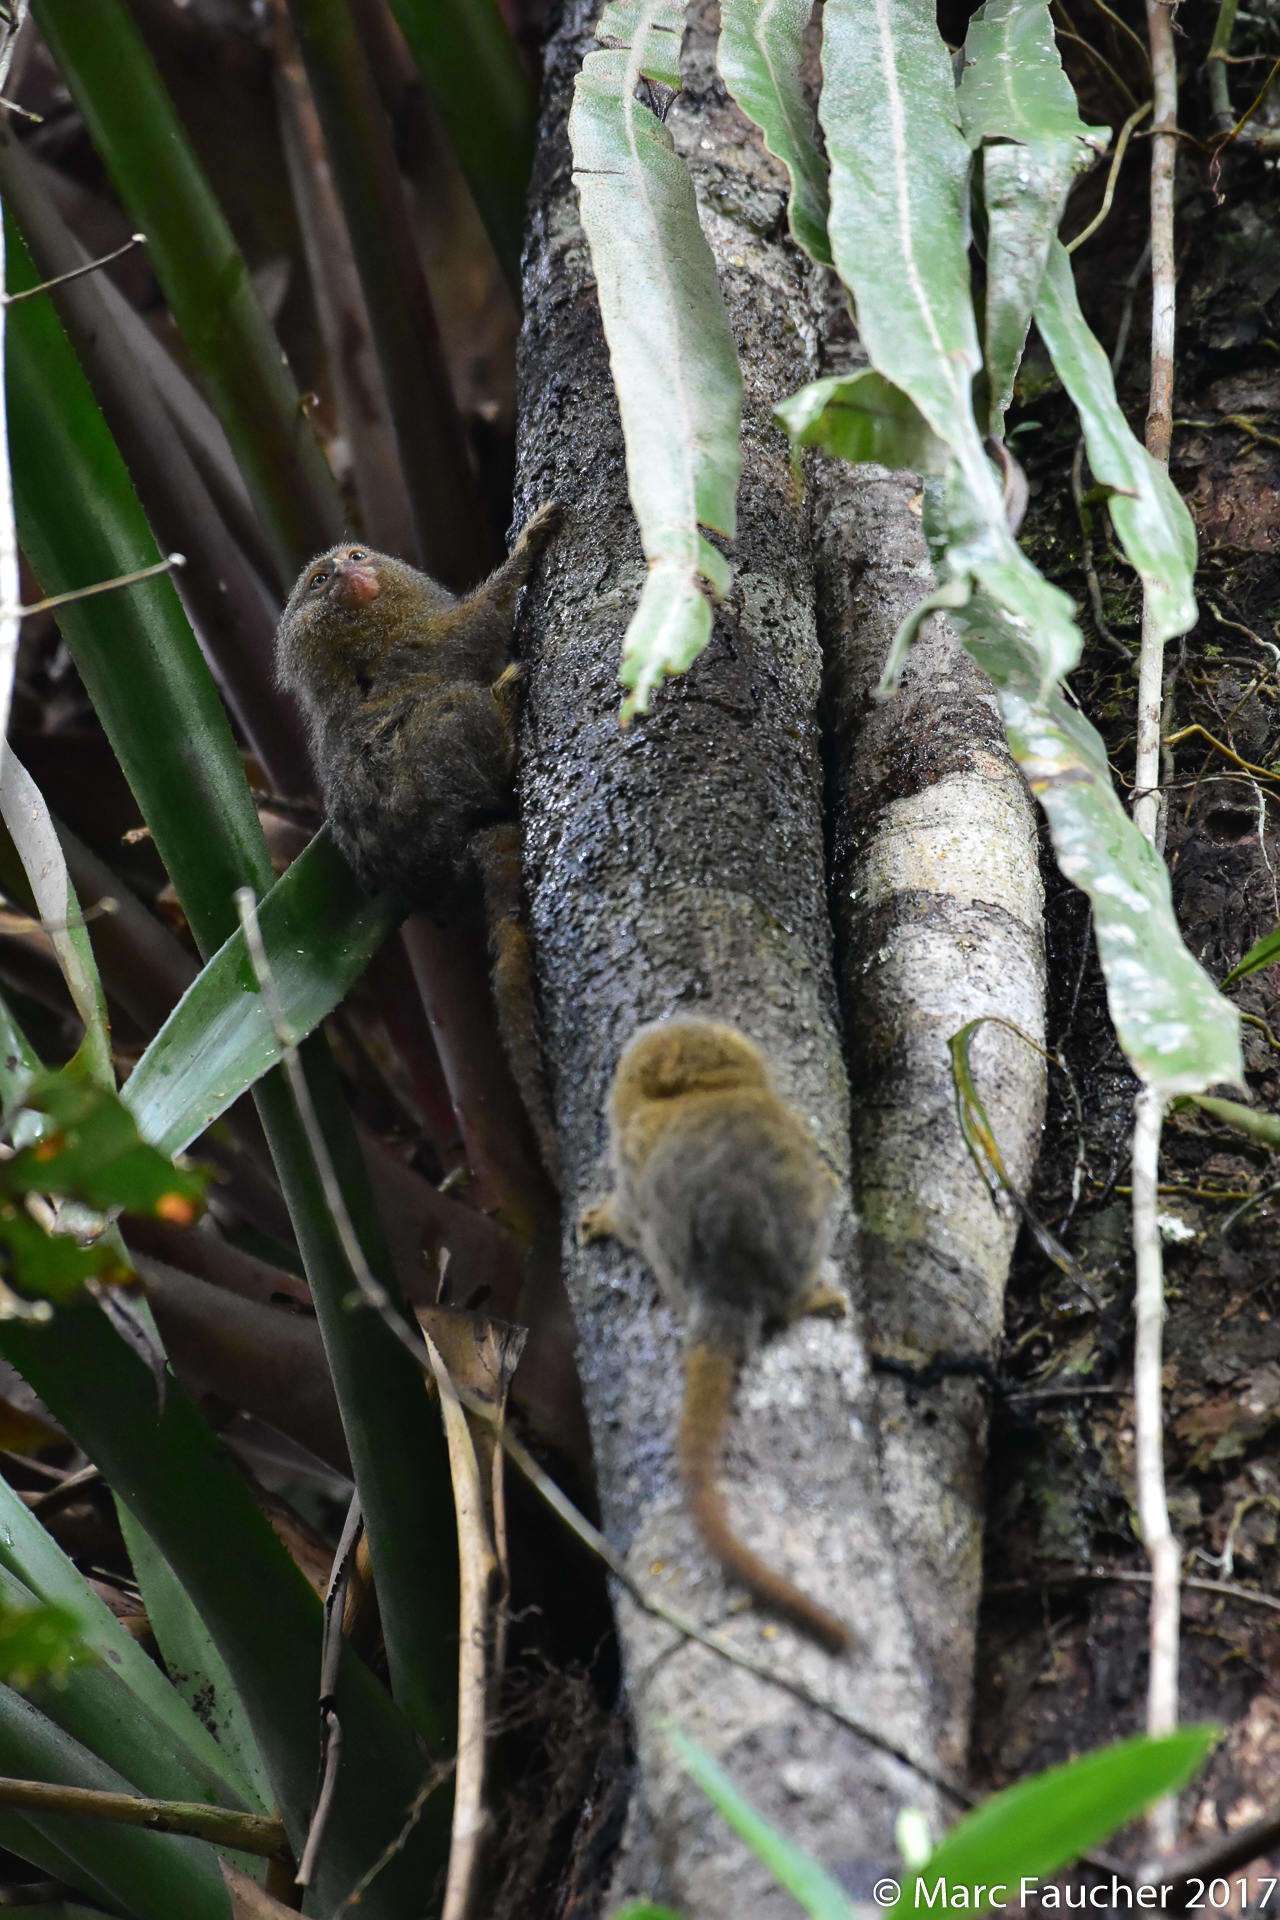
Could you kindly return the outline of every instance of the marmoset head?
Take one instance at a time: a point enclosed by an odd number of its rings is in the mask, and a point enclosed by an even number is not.
[[[453,600],[432,578],[405,562],[354,542],[345,542],[317,556],[302,571],[289,596],[277,630],[277,671],[280,682],[314,703],[332,695],[350,695],[397,642],[430,641],[430,617]]]
[[[678,1099],[688,1094],[767,1088],[769,1081],[763,1055],[739,1030],[706,1020],[677,1018],[642,1029],[632,1038],[619,1064],[613,1090],[614,1122],[622,1128],[642,1103]]]

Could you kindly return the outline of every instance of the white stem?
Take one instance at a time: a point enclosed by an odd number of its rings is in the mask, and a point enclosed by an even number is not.
[[[1134,1376],[1138,1518],[1152,1569],[1147,1726],[1153,1736],[1170,1732],[1177,1726],[1180,1607],[1180,1553],[1169,1520],[1164,1474],[1162,1378],[1164,1303],[1162,1251],[1157,1215],[1159,1149],[1164,1102],[1159,1090],[1144,1085],[1135,1103],[1132,1174],[1132,1222],[1136,1279]],[[1148,451],[1167,468],[1171,441],[1175,305],[1174,236],[1177,88],[1176,62],[1168,0],[1147,0],[1146,10],[1153,71],[1153,129],[1150,190],[1152,299],[1150,400],[1146,436]],[[1144,601],[1138,696],[1134,821],[1153,847],[1158,844],[1160,815],[1160,742],[1163,684],[1163,648],[1148,599]],[[1154,1806],[1148,1817],[1149,1838],[1158,1854],[1171,1851],[1177,1835],[1177,1801],[1172,1795]]]

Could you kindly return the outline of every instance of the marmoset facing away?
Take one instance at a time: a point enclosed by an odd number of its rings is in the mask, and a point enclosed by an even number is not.
[[[469,595],[460,599],[410,564],[351,541],[320,555],[303,570],[289,597],[276,634],[279,682],[298,696],[306,717],[313,760],[336,842],[368,891],[392,893],[405,910],[422,909],[437,919],[449,919],[479,894],[483,901],[494,966],[495,995],[502,1038],[546,1157],[555,1155],[533,1015],[531,962],[520,906],[520,863],[514,799],[516,702],[523,669],[511,660],[515,603],[538,554],[561,520],[561,508],[553,502],[529,520],[507,562]]]
[[[610,1141],[615,1187],[610,1198],[582,1212],[581,1240],[616,1237],[640,1253],[654,1271],[665,1297],[685,1323],[685,1385],[678,1454],[690,1512],[710,1552],[763,1602],[835,1652],[851,1644],[851,1630],[757,1557],[732,1531],[719,1482],[720,1462],[738,1368],[758,1346],[764,1327],[809,1313],[844,1311],[844,1302],[825,1279],[838,1185],[804,1124],[772,1089],[764,1057],[752,1042],[731,1026],[695,1019],[676,1019],[639,1030],[622,1056],[613,1084]]]

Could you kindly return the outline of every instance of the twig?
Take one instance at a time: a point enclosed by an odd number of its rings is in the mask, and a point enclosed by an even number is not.
[[[20,594],[19,560],[10,458],[6,398],[7,371],[6,362],[5,311],[0,305],[0,758],[4,751],[20,631],[20,616],[16,611]],[[27,9],[27,0],[12,0],[7,26],[0,38],[0,92],[6,82]],[[2,221],[0,221],[0,295],[6,291],[7,263]]]
[[[139,245],[145,244],[147,236],[137,231],[127,241],[111,252],[30,287],[22,289],[15,293],[0,292],[0,299],[7,308],[109,265]]]
[[[984,1595],[991,1596],[1038,1591],[1051,1587],[1108,1583],[1150,1585],[1154,1582],[1150,1569],[1115,1569],[1100,1567],[1044,1573],[1033,1579],[993,1583],[984,1587]],[[1236,1583],[1189,1575],[1180,1583],[1185,1589],[1205,1592],[1280,1613],[1280,1600],[1259,1590],[1242,1587]]]
[[[454,1492],[460,1564],[458,1737],[450,1851],[441,1920],[464,1920],[474,1898],[480,1862],[480,1847],[487,1825],[484,1804],[486,1741],[487,1636],[498,1564],[485,1518],[482,1482],[474,1441],[457,1391],[441,1353],[424,1326],[423,1336],[443,1415]]]
[[[1164,747],[1171,747],[1194,735],[1199,735],[1212,747],[1246,773],[1274,784],[1280,784],[1280,779],[1274,769],[1263,768],[1245,760],[1210,733],[1201,724],[1193,723],[1174,733],[1165,735],[1163,741]]]
[[[47,1515],[86,1488],[101,1481],[101,1473],[98,1467],[91,1463],[77,1471],[69,1473],[56,1485],[43,1490],[27,1500],[28,1511],[36,1514]]]
[[[1154,1086],[1143,1086],[1135,1101],[1131,1209],[1135,1262],[1135,1350],[1134,1371],[1137,1497],[1139,1520],[1152,1571],[1146,1728],[1153,1737],[1175,1730],[1178,1716],[1179,1552],[1168,1514],[1163,1461],[1162,1356],[1164,1308],[1162,1249],[1157,1217],[1158,1162],[1164,1099]],[[1145,441],[1151,456],[1167,469],[1171,444],[1175,305],[1174,214],[1177,96],[1176,59],[1168,0],[1146,0],[1154,105],[1150,190],[1152,306],[1149,407]],[[1164,647],[1152,595],[1144,592],[1138,689],[1133,818],[1140,831],[1154,848],[1161,838],[1160,760]],[[1147,1829],[1157,1854],[1171,1850],[1176,1835],[1177,1801],[1171,1794],[1156,1804],[1147,1815]]]
[[[267,1857],[285,1857],[289,1849],[283,1824],[277,1819],[196,1803],[164,1800],[38,1781],[0,1777],[0,1805],[40,1814],[67,1814],[105,1820],[116,1824],[193,1837],[220,1846]]]
[[[163,560],[114,578],[46,597],[28,605],[18,604],[16,583],[11,597],[0,597],[0,620],[16,617],[19,621],[27,616],[133,585],[186,564],[185,555],[172,553]]]
[[[1133,92],[1116,69],[1091,42],[1070,30],[1059,26],[1056,30],[1058,39],[1072,42],[1080,46],[1102,69],[1111,79],[1130,106],[1136,104]]]
[[[1179,1620],[1179,1549],[1169,1521],[1163,1466],[1162,1353],[1164,1309],[1161,1241],[1157,1219],[1157,1178],[1163,1099],[1157,1088],[1145,1086],[1136,1098],[1132,1161],[1132,1215],[1136,1273],[1134,1366],[1137,1502],[1141,1533],[1151,1563],[1150,1662],[1147,1704],[1147,1730],[1155,1737],[1176,1729]],[[1171,1797],[1157,1804],[1148,1817],[1149,1832],[1157,1851],[1167,1851],[1175,1838],[1176,1802]]]
[[[336,1706],[336,1694],[342,1647],[345,1600],[355,1554],[363,1531],[363,1517],[358,1495],[353,1494],[334,1556],[324,1603],[319,1697],[321,1750],[316,1793],[304,1848],[295,1878],[296,1884],[307,1888],[310,1884],[335,1794],[341,1756],[341,1725]]]
[[[1211,108],[1219,132],[1229,136],[1233,128],[1234,116],[1231,107],[1226,66],[1227,52],[1233,31],[1237,8],[1237,0],[1220,0],[1219,11],[1211,44],[1206,60]]]
[[[1127,22],[1123,20],[1117,12],[1103,0],[1094,0],[1094,4],[1112,23],[1115,28],[1132,42],[1144,64],[1150,72],[1152,62],[1148,49],[1143,43],[1142,39]]]
[[[1094,234],[1107,218],[1111,208],[1119,171],[1129,141],[1134,130],[1152,109],[1152,101],[1138,105],[1123,124],[1117,142],[1100,208],[1092,221],[1066,245],[1066,252],[1072,253]]]
[[[454,1762],[450,1759],[435,1766],[429,1771],[410,1805],[400,1829],[360,1877],[333,1913],[332,1920],[339,1920],[361,1904],[364,1894],[390,1862],[405,1846],[432,1794],[447,1782],[454,1770]]]

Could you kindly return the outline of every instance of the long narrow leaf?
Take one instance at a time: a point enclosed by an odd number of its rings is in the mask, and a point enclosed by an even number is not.
[[[173,1153],[181,1151],[280,1059],[281,1047],[257,989],[242,932],[237,931],[210,960],[138,1061],[122,1092],[145,1138]],[[394,915],[385,902],[372,900],[359,889],[325,829],[291,866],[260,905],[259,923],[281,1010],[295,1039],[309,1034],[348,991],[394,925]]]
[[[1167,868],[1127,815],[1115,794],[1100,736],[1059,693],[1033,704],[1008,685],[1000,687],[1000,702],[1013,753],[1047,817],[1061,870],[1090,896],[1112,1020],[1126,1055],[1141,1079],[1167,1093],[1200,1091],[1220,1081],[1240,1082],[1243,1074],[1237,1014],[1183,945],[1174,914]],[[964,611],[957,617],[963,626],[971,616]]]
[[[147,236],[150,256],[176,323],[231,444],[272,542],[283,585],[318,548],[339,539],[345,524],[341,498],[235,242],[124,0],[35,0],[34,15],[132,217]]]
[[[825,161],[819,149],[816,121],[803,86],[804,35],[814,8],[809,0],[722,0],[717,60],[722,79],[739,106],[762,131],[767,149],[784,164],[792,181],[787,213],[793,236],[818,264],[832,264],[827,229],[828,198]]]
[[[849,375],[828,376],[805,386],[773,409],[797,447],[815,446],[853,463],[873,461],[890,467],[936,473],[944,472],[949,454],[911,400],[883,377],[868,369]]]
[[[99,1085],[115,1090],[105,995],[79,902],[49,810],[35,782],[10,749],[5,752],[0,778],[0,811],[27,876],[38,911],[50,939],[73,1002],[86,1030],[81,1055],[88,1075]]]
[[[139,1920],[171,1920],[178,1913],[186,1920],[230,1920],[232,1906],[213,1851],[197,1841],[66,1816],[28,1814],[31,1826],[61,1847],[108,1892],[121,1911]],[[13,1690],[0,1685],[0,1772],[16,1777],[128,1793],[131,1783],[58,1727]]]
[[[432,93],[512,294],[519,299],[525,192],[532,160],[535,119],[535,98],[497,0],[390,0],[396,20]]]
[[[583,224],[590,244],[626,444],[629,487],[651,573],[626,636],[620,679],[632,691],[623,712],[644,711],[654,688],[667,673],[683,671],[706,645],[712,627],[707,592],[718,598],[728,591],[730,567],[702,533],[705,527],[733,536],[740,461],[741,374],[709,247],[700,227],[692,183],[664,125],[635,95],[642,76],[676,86],[684,10],[677,0],[635,0],[608,8],[597,31],[629,43],[588,54],[576,83],[569,125]]]
[[[223,1653],[252,1722],[292,1844],[300,1849],[308,1824],[315,1781],[320,1604],[258,1510],[238,1473],[179,1387],[171,1382],[160,1410],[150,1369],[115,1334],[100,1311],[89,1302],[61,1310],[51,1328],[32,1330],[16,1322],[0,1322],[0,1352],[18,1368],[181,1572],[184,1585]],[[319,1865],[318,1893],[329,1911],[400,1830],[423,1773],[419,1743],[367,1669],[353,1655],[343,1661],[337,1694],[344,1735],[344,1763]],[[403,1920],[439,1868],[448,1820],[433,1800],[405,1844],[363,1897],[360,1912],[374,1920]]]
[[[7,1121],[19,1105],[32,1079],[42,1070],[40,1062],[4,998],[0,995],[0,1111]],[[12,1133],[13,1145],[21,1148],[39,1138],[44,1129],[43,1117],[27,1111],[17,1114]]]
[[[816,1859],[792,1842],[758,1811],[705,1749],[674,1726],[668,1729],[668,1738],[680,1762],[730,1826],[768,1868],[775,1879],[814,1920],[854,1920],[855,1909],[842,1888]]]
[[[457,1600],[451,1548],[450,1496],[440,1437],[419,1371],[379,1321],[347,1311],[353,1278],[293,1100],[277,1075],[259,1082],[256,1098],[303,1255],[350,1443],[376,1571],[394,1691],[423,1734],[436,1739],[448,1728],[455,1698],[448,1648]],[[235,928],[234,891],[245,883],[265,895],[275,879],[239,758],[205,663],[167,581],[62,608],[62,628],[110,741],[126,772],[203,953],[219,947]],[[64,335],[45,302],[31,299],[15,310],[10,367],[22,358],[12,395],[20,524],[24,544],[49,588],[110,577],[155,552],[131,484]],[[353,1128],[321,1035],[304,1050],[320,1121],[369,1264],[394,1294],[394,1285]],[[153,1536],[185,1583],[186,1570],[166,1539]]]
[[[274,876],[224,710],[171,582],[160,577],[96,599],[70,603],[59,610],[59,623],[90,697],[146,818],[158,852],[177,887],[198,944],[211,951],[235,924],[233,892],[247,877],[265,890]],[[10,400],[16,494],[22,543],[48,593],[73,590],[154,562],[158,551],[123,464],[50,303],[31,298],[13,310],[10,320]],[[35,269],[9,223],[10,254],[16,285],[35,285]]]
[[[74,1617],[86,1649],[127,1688],[142,1725],[155,1724],[188,1755],[194,1784],[173,1797],[243,1798],[245,1782],[219,1746],[7,1483],[0,1479],[0,1566],[21,1580],[34,1596]],[[194,1787],[196,1776],[216,1784],[218,1791]],[[134,1777],[122,1759],[109,1755],[113,1762]]]
[[[270,1784],[244,1708],[225,1663],[204,1624],[160,1552],[123,1502],[115,1501],[122,1534],[155,1638],[176,1691],[199,1715],[246,1784],[246,1805],[265,1812],[274,1804]],[[182,1798],[175,1789],[166,1797]]]
[[[952,453],[956,471],[947,498],[962,505],[939,562],[944,576],[975,578],[1026,636],[1028,656],[1039,659],[1042,690],[1075,665],[1082,644],[1068,596],[1045,580],[1019,550],[1008,529],[1002,494],[973,416],[972,380],[980,364],[967,253],[970,150],[960,131],[952,67],[933,19],[910,0],[829,0],[824,12],[823,87],[819,110],[832,162],[830,234],[835,264],[854,297],[861,336],[875,370],[907,394]]]
[[[1073,178],[1107,143],[1109,129],[1084,125],[1058,55],[1047,0],[987,0],[970,21],[964,48],[964,67],[957,97],[963,132],[972,147],[982,149],[983,187],[987,221],[987,273],[985,355],[990,404],[988,430],[999,439],[1048,254]]]
[[[23,1685],[22,1691],[45,1716],[118,1772],[136,1790],[150,1796],[249,1810],[256,1805],[251,1791],[235,1778],[219,1754],[218,1763],[228,1777],[197,1760],[170,1721],[153,1714],[122,1676],[82,1642],[75,1643],[67,1670]],[[32,1603],[30,1588],[6,1569],[0,1569],[0,1594],[6,1611]]]
[[[1028,1904],[1020,1891],[1025,1882],[1032,1887],[1089,1851],[1162,1795],[1179,1791],[1196,1773],[1218,1735],[1217,1728],[1187,1727],[1162,1738],[1140,1737],[1120,1742],[1045,1771],[991,1796],[970,1814],[961,1819],[909,1881],[906,1890],[890,1911],[889,1920],[907,1920],[940,1900],[946,1905],[973,1907],[984,1903],[976,1889],[1008,1889],[995,1908]]]
[[[1151,457],[1130,427],[1117,401],[1109,359],[1083,317],[1067,251],[1058,241],[1053,242],[1035,311],[1036,325],[1081,420],[1091,469],[1097,481],[1112,489],[1108,510],[1127,557],[1141,576],[1155,631],[1162,641],[1189,629],[1197,619],[1194,585],[1196,538],[1192,519],[1166,468]]]

